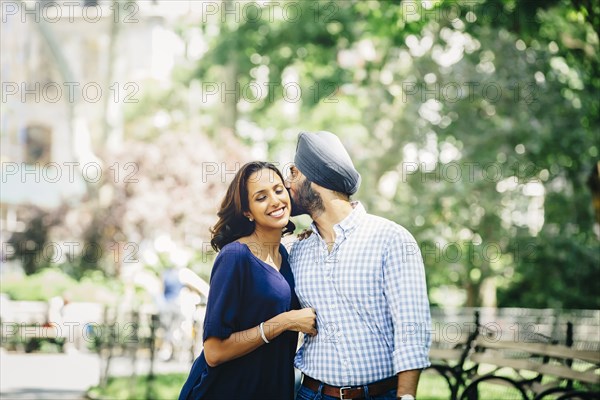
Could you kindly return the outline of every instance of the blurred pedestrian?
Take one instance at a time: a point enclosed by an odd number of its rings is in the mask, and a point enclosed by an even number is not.
[[[174,267],[167,267],[162,274],[163,289],[159,312],[160,320],[160,324],[163,334],[160,348],[158,354],[163,361],[170,361],[175,355],[178,342],[181,342],[181,324],[183,320],[183,316],[181,311],[180,296],[183,286],[179,278],[179,272],[180,268]]]

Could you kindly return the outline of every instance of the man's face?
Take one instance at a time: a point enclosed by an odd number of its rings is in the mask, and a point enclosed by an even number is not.
[[[310,181],[293,165],[290,169],[290,173],[285,182],[285,186],[288,188],[292,202],[292,216],[304,214],[310,214],[313,219],[320,213],[324,211],[323,201],[320,194],[313,189]]]
[[[290,169],[289,174],[285,180],[285,186],[289,191],[291,196],[296,200],[296,194],[298,190],[299,186],[306,178],[295,166],[291,166]]]

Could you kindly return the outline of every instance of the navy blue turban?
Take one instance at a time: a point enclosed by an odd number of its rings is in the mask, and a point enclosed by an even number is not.
[[[349,195],[356,193],[360,187],[361,177],[357,170],[356,170],[350,157],[339,138],[331,132],[323,131],[317,132],[302,132],[299,134],[295,158],[295,166],[305,175],[307,179],[323,187],[331,190]]]

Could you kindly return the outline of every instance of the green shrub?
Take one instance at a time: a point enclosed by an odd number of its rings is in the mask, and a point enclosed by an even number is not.
[[[2,292],[8,294],[11,299],[17,301],[23,300],[36,301],[46,301],[55,296],[62,296],[65,291],[72,289],[78,285],[76,281],[67,275],[60,271],[55,269],[44,269],[39,272],[32,275],[26,276],[9,275],[3,279],[2,288]]]
[[[3,277],[2,292],[7,294],[13,301],[47,301],[53,297],[60,296],[72,301],[88,301],[108,304],[114,302],[122,290],[122,284],[114,280],[109,280],[98,274],[92,273],[84,277],[78,282],[57,268],[46,268],[37,273],[28,276],[18,275],[10,275]]]

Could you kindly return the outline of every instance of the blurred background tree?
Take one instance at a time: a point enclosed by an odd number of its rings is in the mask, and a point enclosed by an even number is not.
[[[203,16],[178,19],[174,28],[187,52],[175,65],[169,83],[141,77],[139,101],[123,108],[123,127],[108,102],[103,105],[106,119],[93,150],[111,174],[88,190],[88,196],[79,206],[47,214],[31,209],[26,230],[11,238],[28,275],[53,264],[34,262],[47,241],[81,239],[86,249],[102,248],[102,258],[81,252],[59,266],[76,280],[95,273],[120,279],[124,262],[152,264],[161,241],[175,243],[177,263],[201,265],[195,270],[207,278],[212,254],[207,249],[208,227],[215,222],[215,210],[236,166],[251,159],[269,159],[284,168],[293,158],[297,133],[302,130],[329,130],[341,136],[364,179],[357,196],[372,213],[383,215],[407,227],[419,241],[425,262],[433,305],[599,308],[600,224],[594,221],[590,177],[599,160],[600,90],[598,34],[600,3],[596,0],[530,2],[525,0],[445,1],[316,1],[260,3],[227,0],[203,3]],[[119,76],[119,44],[130,27],[110,24],[106,82]],[[297,224],[301,230],[310,220],[300,218]],[[236,17],[224,16],[223,9],[234,10]]]
[[[421,245],[434,302],[463,302],[467,305],[599,308],[597,278],[600,274],[597,224],[594,232],[592,201],[586,182],[598,158],[599,92],[597,26],[600,6],[597,1],[579,2],[558,1],[540,2],[495,0],[468,5],[452,2],[390,2],[386,1],[300,2],[282,19],[248,18],[236,24],[216,18],[201,27],[211,40],[208,52],[183,81],[187,86],[200,83],[205,90],[218,83],[222,90],[237,87],[241,95],[222,98],[213,107],[227,110],[225,120],[210,127],[216,138],[224,128],[248,143],[266,141],[265,157],[290,162],[298,130],[331,130],[342,137],[364,178],[358,197],[373,212],[389,217],[411,230]],[[302,93],[295,100],[292,89]]]

